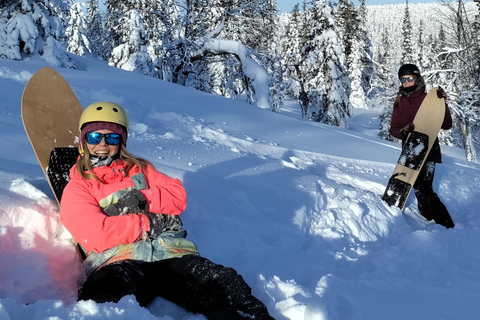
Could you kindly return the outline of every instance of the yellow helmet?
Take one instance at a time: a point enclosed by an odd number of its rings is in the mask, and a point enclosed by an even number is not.
[[[84,110],[80,118],[79,125],[79,132],[86,123],[93,122],[109,122],[118,124],[124,127],[128,133],[129,120],[127,114],[123,108],[119,105],[115,103],[106,101],[100,101],[102,102],[97,102],[90,105]]]

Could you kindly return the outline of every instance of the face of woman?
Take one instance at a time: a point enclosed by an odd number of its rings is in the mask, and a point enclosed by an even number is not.
[[[401,77],[400,80],[402,82],[402,86],[405,88],[407,88],[413,86],[417,84],[417,81],[416,76],[412,75],[405,75]],[[411,80],[413,81],[408,81]]]
[[[100,157],[114,156],[118,153],[120,146],[121,145],[110,145],[106,143],[106,138],[104,137],[103,136],[99,144],[92,144],[86,143],[88,151],[92,155]],[[93,132],[95,132],[103,134],[114,133],[114,132],[110,130],[103,129],[101,130],[97,130]]]

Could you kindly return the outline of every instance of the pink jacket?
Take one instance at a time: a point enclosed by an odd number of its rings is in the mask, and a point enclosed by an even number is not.
[[[121,160],[113,161],[110,166],[94,168],[94,173],[106,184],[101,184],[96,179],[85,180],[77,172],[76,165],[71,169],[70,174],[71,181],[65,187],[62,198],[60,216],[63,224],[76,240],[86,249],[88,253],[93,252],[100,253],[121,244],[130,244],[145,238],[150,227],[148,218],[143,214],[132,214],[116,216],[108,216],[102,212],[102,208],[108,207],[112,203],[122,194],[134,188],[140,189],[148,203],[149,212],[156,213],[179,215],[186,209],[186,192],[180,181],[169,177],[148,166],[144,176],[138,167],[132,168],[129,173],[129,178],[125,176],[126,163]]]

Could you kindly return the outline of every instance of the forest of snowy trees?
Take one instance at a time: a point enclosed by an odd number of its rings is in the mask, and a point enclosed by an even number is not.
[[[477,154],[480,150],[480,1],[439,1],[435,3],[412,5],[407,2],[401,5],[367,6],[363,0],[357,6],[350,0],[305,0],[293,5],[291,13],[279,15],[275,0],[99,0],[0,0],[0,58],[20,60],[37,55],[57,67],[76,68],[71,54],[95,56],[116,67],[230,98],[244,97],[248,103],[277,112],[285,99],[297,99],[304,118],[348,128],[348,120],[356,108],[382,108],[382,126],[379,135],[386,139],[394,139],[387,133],[392,104],[398,89],[397,69],[403,63],[414,63],[419,66],[429,86],[442,86],[448,94],[448,103],[454,117],[454,129],[441,135],[442,143],[464,147],[468,161],[478,161]]]

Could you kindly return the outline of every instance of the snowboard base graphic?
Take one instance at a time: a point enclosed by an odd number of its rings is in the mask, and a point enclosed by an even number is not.
[[[429,91],[418,111],[413,122],[415,126],[415,131],[408,136],[404,145],[396,166],[387,186],[382,199],[391,206],[395,206],[403,210],[420,171],[437,137],[444,119],[445,113],[445,100],[437,98],[437,86]]]

